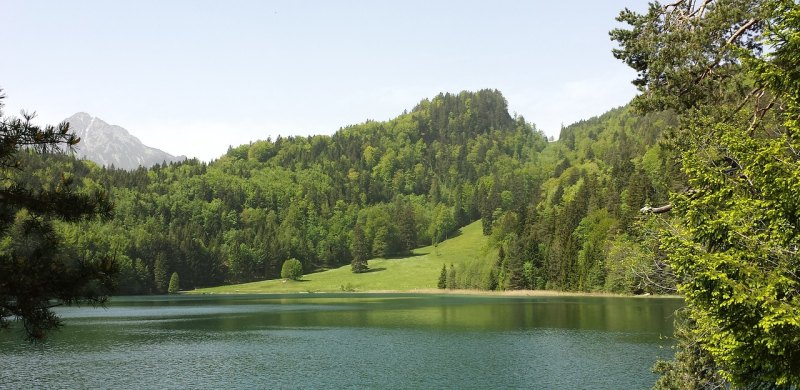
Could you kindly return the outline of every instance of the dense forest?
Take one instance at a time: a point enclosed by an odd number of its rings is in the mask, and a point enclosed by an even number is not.
[[[665,175],[674,165],[658,143],[661,132],[676,123],[674,115],[662,113],[639,116],[624,107],[562,129],[560,141],[552,142],[523,118],[509,115],[505,98],[496,90],[437,95],[386,123],[371,121],[341,129],[331,136],[278,137],[232,148],[217,160],[207,164],[194,160],[132,171],[107,169],[64,155],[27,154],[19,179],[33,186],[46,186],[65,171],[85,191],[106,190],[115,206],[112,220],[58,225],[67,251],[90,262],[112,257],[119,266],[119,293],[158,293],[167,291],[171,274],[179,274],[182,289],[279,277],[283,261],[296,257],[306,273],[349,264],[360,252],[364,258],[400,256],[417,247],[440,242],[470,222],[480,219],[497,258],[478,269],[461,270],[458,287],[485,289],[549,289],[628,292],[658,292],[675,287],[668,269],[657,258],[658,244],[643,231],[639,209],[665,201],[680,174]],[[644,283],[652,278],[661,284]]]
[[[800,283],[797,258],[800,245],[800,7],[796,0],[677,1],[664,5],[653,3],[641,14],[625,9],[617,19],[628,26],[610,32],[619,46],[612,53],[638,73],[633,82],[641,92],[629,105],[563,128],[558,141],[549,141],[531,122],[509,114],[505,98],[496,90],[441,94],[386,122],[369,121],[341,129],[331,136],[279,137],[237,146],[210,164],[194,160],[129,171],[101,167],[56,151],[53,145],[78,142],[63,126],[38,128],[25,121],[3,118],[0,157],[3,174],[0,190],[0,269],[8,276],[0,286],[0,327],[12,316],[23,318],[33,338],[58,324],[48,299],[103,301],[116,274],[117,293],[143,294],[231,283],[277,278],[286,259],[307,273],[350,264],[354,273],[366,270],[368,258],[402,256],[418,246],[442,243],[467,224],[481,220],[489,261],[447,280],[449,287],[497,290],[540,289],[634,293],[678,292],[687,305],[676,317],[676,358],[657,364],[658,388],[798,388],[800,377]],[[42,282],[40,274],[58,283]]]

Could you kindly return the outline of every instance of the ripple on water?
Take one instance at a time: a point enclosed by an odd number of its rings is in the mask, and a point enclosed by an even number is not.
[[[607,307],[608,302],[593,300],[583,309],[580,302],[570,301],[568,309],[557,305],[541,308],[538,303],[521,300],[503,301],[500,309],[489,300],[436,298],[429,300],[415,298],[416,306],[408,300],[349,302],[345,300],[331,305],[314,303],[257,304],[244,300],[216,307],[206,300],[199,306],[115,307],[100,315],[77,309],[65,327],[46,343],[32,346],[21,341],[18,334],[0,334],[0,387],[13,389],[44,388],[326,388],[570,388],[617,389],[650,387],[655,379],[649,368],[657,357],[671,354],[659,336],[671,329],[669,315],[679,304],[648,310]],[[644,322],[641,326],[619,326],[630,317]],[[533,318],[541,315],[560,316],[558,321]],[[608,330],[596,321],[608,321]]]

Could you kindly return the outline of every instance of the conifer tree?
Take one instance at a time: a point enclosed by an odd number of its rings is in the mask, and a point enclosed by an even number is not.
[[[455,268],[453,264],[451,264],[447,277],[446,281],[447,289],[455,289],[457,288],[456,283],[456,272]]]
[[[176,294],[179,292],[180,288],[180,281],[179,276],[177,272],[173,272],[170,278],[168,290],[169,295],[170,294]]]
[[[33,115],[24,114],[22,119],[5,117],[2,112],[2,91],[0,91],[0,182],[0,328],[8,327],[13,317],[21,321],[29,339],[43,339],[47,332],[61,325],[60,319],[51,309],[55,306],[84,302],[103,304],[114,288],[117,265],[111,258],[86,259],[76,253],[67,253],[53,225],[54,221],[75,222],[87,220],[97,217],[110,218],[113,208],[105,192],[81,193],[76,189],[70,172],[64,172],[56,182],[49,183],[45,188],[30,186],[21,179],[27,168],[19,156],[28,153],[48,154],[58,153],[64,148],[68,149],[78,144],[79,138],[69,131],[68,123],[42,127],[32,124]]]
[[[169,275],[164,253],[160,253],[156,255],[156,260],[154,266],[154,282],[156,289],[157,293],[163,293],[167,291],[169,285],[169,281],[168,276]]]
[[[369,256],[370,250],[363,229],[359,223],[356,223],[353,232],[351,250],[353,257],[351,264],[351,271],[354,273],[362,273],[368,271],[368,265],[367,261]]]
[[[448,278],[447,268],[445,264],[443,264],[442,270],[441,270],[437,285],[437,288],[442,289],[443,289],[447,288],[447,276]]]

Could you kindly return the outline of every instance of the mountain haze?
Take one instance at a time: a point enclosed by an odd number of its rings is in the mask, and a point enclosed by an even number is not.
[[[177,162],[185,160],[185,156],[174,156],[161,150],[144,145],[138,138],[130,134],[128,130],[116,125],[110,125],[99,118],[80,111],[65,120],[76,135],[81,138],[81,142],[77,145],[76,150],[79,157],[88,159],[100,165],[130,170],[138,168],[139,166],[148,167],[165,162]]]

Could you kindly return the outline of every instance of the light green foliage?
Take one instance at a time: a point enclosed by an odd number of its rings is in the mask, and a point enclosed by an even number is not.
[[[575,238],[580,245],[580,249],[578,253],[577,266],[579,271],[577,288],[581,290],[588,290],[594,288],[598,288],[604,285],[606,272],[605,267],[606,242],[608,241],[608,236],[612,228],[616,225],[617,221],[611,217],[606,209],[598,209],[583,218],[574,232]]]
[[[173,272],[170,278],[169,282],[168,293],[171,294],[176,294],[179,292],[180,288],[180,280],[179,276],[177,272]]]
[[[638,116],[623,107],[564,128],[560,142],[547,143],[542,133],[522,118],[508,114],[506,101],[497,90],[440,95],[423,101],[407,113],[386,122],[369,121],[341,129],[331,136],[280,137],[231,148],[227,154],[208,164],[194,160],[128,172],[87,168],[75,176],[91,187],[108,186],[118,207],[115,219],[106,224],[92,223],[85,227],[91,237],[115,237],[98,243],[77,239],[75,249],[92,249],[94,256],[113,256],[122,260],[121,293],[143,293],[164,291],[168,272],[179,272],[184,289],[278,278],[285,258],[299,258],[305,269],[322,278],[336,274],[335,289],[349,282],[357,289],[407,286],[432,287],[439,269],[418,263],[422,256],[393,263],[385,258],[403,258],[421,245],[441,242],[429,255],[435,264],[452,264],[451,287],[500,289],[547,288],[578,290],[603,289],[611,265],[604,243],[625,234],[635,246],[639,237],[632,230],[641,207],[667,199],[655,189],[675,185],[675,174],[654,175],[658,167],[671,167],[669,152],[653,152],[660,133],[674,123],[674,113],[660,113]],[[454,247],[449,243],[471,229],[476,220],[493,244],[486,246],[484,236]],[[385,283],[381,282],[399,264],[420,274],[400,273]],[[302,288],[315,289],[316,282],[303,282]],[[501,262],[494,261],[501,248],[505,254]],[[339,275],[343,268],[356,273]]]
[[[434,243],[442,242],[448,238],[448,234],[456,228],[455,223],[451,209],[443,204],[439,204],[433,211],[431,219],[431,223],[428,230],[429,235],[431,236]]]
[[[607,274],[605,282],[605,290],[620,293],[633,292],[642,292],[646,286],[638,275],[646,273],[649,268],[649,264],[654,257],[653,253],[646,250],[643,246],[636,243],[626,236],[617,236],[613,241],[608,243],[608,251],[606,257],[607,267]]]
[[[281,271],[281,278],[285,279],[294,280],[298,280],[302,278],[303,274],[303,268],[302,263],[297,259],[293,258],[285,261],[283,264]]]
[[[515,176],[502,174],[496,191],[510,191],[505,204],[526,208],[526,195],[536,188],[521,171],[539,172],[532,163],[545,145],[543,134],[521,118],[509,116],[506,101],[497,90],[438,95],[392,120],[381,122],[371,121],[346,127],[330,136],[280,137],[231,148],[227,154],[208,164],[193,160],[129,172],[88,167],[88,163],[75,163],[75,179],[85,182],[86,188],[108,187],[117,206],[114,221],[84,225],[86,231],[103,232],[117,239],[114,246],[93,244],[78,239],[74,247],[91,248],[96,256],[110,256],[121,259],[120,293],[143,293],[167,290],[169,272],[179,272],[185,288],[278,278],[283,261],[289,257],[301,260],[307,270],[338,268],[354,260],[353,230],[358,221],[364,234],[358,249],[366,248],[358,262],[360,268],[371,257],[406,256],[413,248],[446,238],[458,228],[478,219],[484,199],[477,195],[477,182],[498,170],[519,173]],[[51,177],[47,162],[40,161],[38,175]],[[479,269],[459,274],[471,280],[478,279]]]
[[[736,388],[795,388],[800,385],[800,280],[798,276],[800,233],[800,130],[800,5],[794,0],[751,0],[736,2],[709,1],[701,6],[684,0],[667,7],[653,4],[645,16],[624,11],[620,18],[633,28],[612,33],[622,46],[615,54],[640,72],[636,82],[644,93],[634,102],[641,109],[675,109],[682,118],[670,145],[681,153],[682,170],[687,178],[690,191],[674,193],[671,199],[678,219],[670,219],[662,242],[687,302],[690,340],[676,356],[675,365],[690,364],[692,356],[702,356],[707,369],[716,370]]]
[[[457,288],[456,276],[456,272],[455,268],[453,264],[451,264],[449,269],[447,273],[446,282],[446,288],[449,289],[453,289]]]

